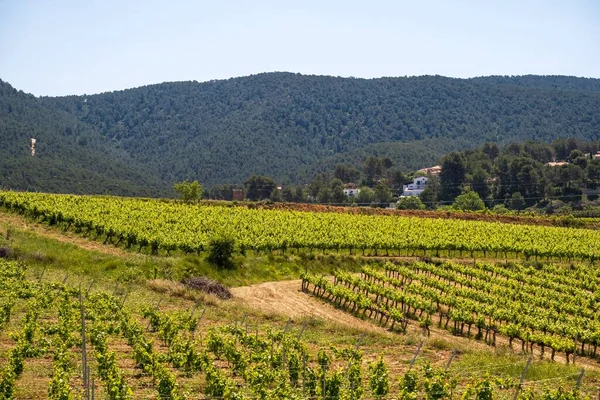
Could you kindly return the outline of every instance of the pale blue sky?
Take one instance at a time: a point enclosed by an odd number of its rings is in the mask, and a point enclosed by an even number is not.
[[[38,95],[89,94],[169,81],[220,79],[272,71],[285,71],[334,76],[374,77],[436,74],[455,77],[467,77],[487,75],[557,74],[600,78],[600,0],[535,1],[531,0],[478,1],[311,1],[258,0],[236,1],[39,0],[0,0],[0,78],[21,90]]]

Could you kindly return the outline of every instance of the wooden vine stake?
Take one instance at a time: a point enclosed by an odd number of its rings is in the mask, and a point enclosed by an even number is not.
[[[451,364],[456,356],[457,350],[455,349],[453,349],[451,356],[446,365],[445,370],[448,371],[450,367]]]
[[[409,366],[409,370],[412,369],[413,366],[420,352],[423,345],[423,341],[421,341],[418,346],[416,350]]]
[[[586,370],[582,368],[581,372],[580,373],[576,382],[575,389],[575,390],[579,390],[581,384],[585,371]]]
[[[84,309],[82,292],[80,287],[79,293],[80,309],[81,325],[82,347],[82,372],[84,391],[84,395],[86,399],[89,399],[88,376],[89,368],[88,370],[87,359],[86,337],[85,320],[85,313]]]
[[[513,400],[517,400],[521,389],[525,380],[526,374],[528,370],[531,363],[532,359],[533,358],[529,357],[525,366],[524,370],[523,370],[519,385],[517,386]]]

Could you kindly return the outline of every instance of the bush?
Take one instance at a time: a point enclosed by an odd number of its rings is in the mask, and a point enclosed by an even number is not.
[[[233,255],[235,251],[235,238],[223,236],[212,239],[209,244],[207,260],[212,264],[222,269],[235,269],[235,264],[233,260]]]
[[[455,209],[463,211],[476,211],[483,210],[486,208],[484,203],[476,192],[471,191],[458,196],[457,196],[453,205]]]
[[[396,205],[396,208],[400,210],[421,210],[425,209],[425,206],[419,197],[413,196],[407,196],[409,197],[404,197],[399,200]]]
[[[493,207],[492,212],[500,215],[509,214],[511,211],[503,204],[498,204]]]

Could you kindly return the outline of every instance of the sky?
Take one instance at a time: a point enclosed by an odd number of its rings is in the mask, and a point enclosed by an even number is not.
[[[275,0],[218,1],[92,0],[0,0],[0,79],[25,92],[40,96],[99,93],[170,81],[207,81],[275,71],[285,71],[306,74],[369,78],[389,76],[441,75],[461,78],[492,75],[564,75],[600,78],[600,1],[596,0],[478,0],[414,1],[344,0],[297,1]]]

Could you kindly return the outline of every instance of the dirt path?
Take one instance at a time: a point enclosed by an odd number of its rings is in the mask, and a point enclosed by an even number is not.
[[[314,297],[301,291],[301,280],[291,280],[287,281],[270,282],[235,288],[231,289],[232,295],[251,308],[267,313],[275,313],[293,318],[306,317],[314,317],[363,330],[389,333],[388,331],[368,321],[364,321],[321,301]]]
[[[373,321],[360,319],[352,315],[301,291],[301,280],[271,282],[230,289],[235,298],[252,308],[267,313],[275,313],[292,318],[296,318],[309,316],[346,326],[366,331],[382,333],[388,335],[396,335],[388,330],[379,326]],[[482,350],[494,351],[494,349],[483,342],[465,337],[455,336],[443,329],[437,328],[434,324],[431,328],[431,335],[429,339],[440,338],[447,342],[452,347],[476,348]],[[577,357],[577,363],[594,369],[598,369],[598,362],[585,357]],[[508,346],[508,338],[497,335],[497,346]],[[408,331],[420,332],[421,330],[415,321],[409,321]],[[521,347],[519,340],[515,340],[513,347],[514,353],[520,353]],[[555,359],[559,363],[565,363],[565,358],[563,354],[557,353]],[[534,351],[534,356],[537,361],[540,355],[540,350],[536,347]],[[546,350],[545,359],[549,359],[550,352]]]
[[[367,331],[382,333],[388,335],[397,335],[387,329],[377,325],[374,320],[363,320],[333,306],[307,293],[301,292],[301,280],[291,280],[287,281],[270,282],[235,288],[230,289],[234,297],[249,307],[265,313],[274,313],[292,318],[307,317],[313,317],[354,328]],[[432,326],[431,331],[431,338],[438,337],[444,338],[447,342],[485,348],[490,348],[483,343],[474,341],[467,338],[454,336],[444,330]],[[420,333],[421,329],[415,321],[409,321],[408,330]]]
[[[57,228],[52,228],[40,223],[30,222],[22,217],[4,212],[0,212],[0,234],[5,236],[8,228],[12,226],[22,230],[29,231],[60,242],[72,244],[90,251],[95,251],[110,255],[119,256],[130,255],[132,254],[114,246],[109,245],[105,245],[99,242],[83,237],[72,232],[66,232],[62,231]]]

